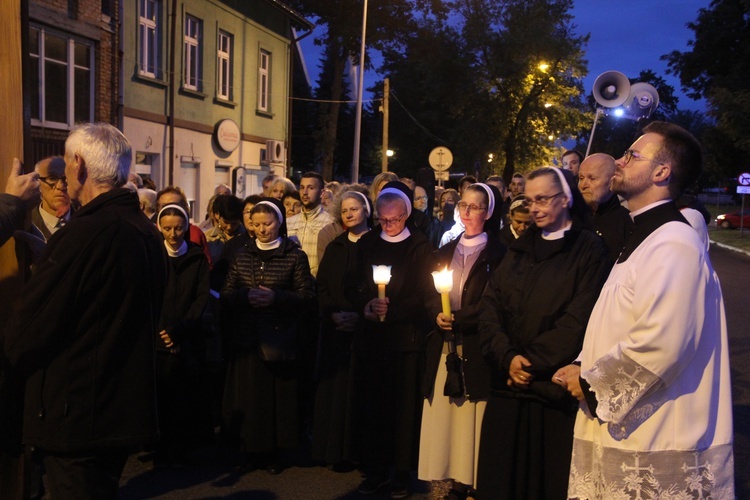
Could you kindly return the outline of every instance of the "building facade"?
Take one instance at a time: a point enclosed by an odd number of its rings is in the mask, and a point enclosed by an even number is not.
[[[28,81],[27,89],[29,94],[31,127],[25,162],[33,164],[46,156],[63,154],[65,140],[70,129],[78,122],[102,121],[117,124],[120,78],[118,5],[116,0],[30,0],[28,4],[29,22],[27,31]]]
[[[124,0],[122,6],[122,130],[132,143],[136,157],[135,169],[142,176],[151,177],[157,186],[178,185],[186,192],[195,220],[201,220],[207,203],[217,185],[228,184],[239,197],[259,192],[262,178],[270,172],[285,175],[290,115],[290,102],[294,28],[312,29],[309,22],[276,0],[235,1],[203,0]]]

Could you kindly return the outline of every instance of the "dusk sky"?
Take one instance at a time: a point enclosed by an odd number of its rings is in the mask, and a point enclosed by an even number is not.
[[[620,71],[630,78],[636,77],[642,69],[651,69],[674,87],[679,100],[679,109],[704,110],[705,103],[691,100],[682,94],[678,79],[666,74],[667,64],[658,58],[674,50],[688,50],[687,41],[693,38],[693,33],[685,24],[695,20],[699,9],[709,6],[711,0],[576,0],[573,12],[575,25],[579,34],[591,33],[587,51],[589,73],[583,84],[589,94],[597,76],[608,70]],[[319,69],[318,53],[320,49],[312,44],[313,35],[301,41],[311,79],[314,86]],[[385,76],[371,71],[366,74],[365,88]]]

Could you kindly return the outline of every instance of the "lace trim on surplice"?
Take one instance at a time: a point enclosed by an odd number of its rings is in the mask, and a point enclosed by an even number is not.
[[[574,443],[568,489],[568,498],[582,499],[635,500],[668,499],[672,500],[703,499],[734,499],[734,467],[732,445],[728,444],[716,446],[703,450],[640,452],[596,446],[593,442],[576,439]]]

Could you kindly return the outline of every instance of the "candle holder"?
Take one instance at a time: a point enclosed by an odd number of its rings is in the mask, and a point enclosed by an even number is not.
[[[433,278],[436,290],[441,295],[442,309],[443,313],[449,320],[451,316],[450,299],[450,293],[453,287],[453,270],[449,270],[447,267],[442,271],[436,271],[431,274]]]
[[[389,283],[391,278],[391,266],[379,265],[373,265],[373,281],[378,287],[378,298],[382,299],[386,297],[385,288]],[[385,317],[383,314],[378,316],[380,322],[385,322]]]

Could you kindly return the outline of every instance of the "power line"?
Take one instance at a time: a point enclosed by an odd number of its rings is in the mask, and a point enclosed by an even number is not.
[[[391,90],[390,94],[401,107],[407,115],[427,136],[441,144],[451,145],[451,143],[440,138],[435,135],[431,132],[417,120],[407,108],[401,102],[393,90]]]

